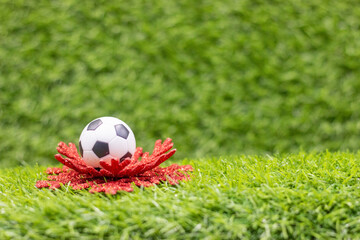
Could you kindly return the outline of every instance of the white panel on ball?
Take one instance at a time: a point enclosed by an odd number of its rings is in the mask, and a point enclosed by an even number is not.
[[[99,159],[95,154],[93,151],[84,151],[83,154],[84,161],[86,158],[86,164],[96,168],[100,168],[101,167],[99,163]]]
[[[109,148],[110,154],[118,159],[119,159],[125,155],[128,151],[128,147],[127,142],[126,140],[120,137],[115,137],[109,144]]]
[[[97,139],[96,133],[93,131],[86,131],[86,128],[81,135],[80,138],[82,147],[84,151],[88,151],[92,150],[92,149],[94,145],[97,140],[96,137]]]
[[[105,122],[97,128],[95,132],[96,134],[97,140],[105,142],[109,142],[117,136],[116,133],[115,128],[113,124],[109,124],[106,122]]]
[[[130,132],[130,133],[127,140],[128,147],[128,151],[132,154],[134,154],[134,153],[136,149],[136,142],[133,132]]]

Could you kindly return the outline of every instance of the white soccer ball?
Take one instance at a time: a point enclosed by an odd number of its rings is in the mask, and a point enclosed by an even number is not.
[[[133,155],[136,148],[136,143],[134,134],[128,125],[119,119],[112,117],[101,117],[90,122],[83,130],[80,136],[79,142],[80,154],[87,165],[97,168],[101,168],[100,164],[100,160],[103,160],[108,163],[114,158],[122,160]]]

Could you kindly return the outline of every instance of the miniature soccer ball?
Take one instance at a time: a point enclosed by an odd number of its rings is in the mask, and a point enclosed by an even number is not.
[[[110,163],[111,159],[120,159],[120,161],[132,156],[134,154],[136,147],[136,143],[134,135],[132,131],[128,125],[119,119],[112,117],[101,117],[90,122],[82,131],[79,142],[80,154],[87,165],[97,168],[101,168],[100,160]]]

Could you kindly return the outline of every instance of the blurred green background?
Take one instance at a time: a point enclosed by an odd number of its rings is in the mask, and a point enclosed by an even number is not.
[[[360,3],[356,0],[337,1],[333,0],[289,1],[232,0],[176,1],[161,0],[133,1],[44,1],[0,0],[0,166],[43,164],[54,164],[53,156],[58,141],[76,142],[84,126],[96,117],[115,116],[128,123],[135,133],[137,145],[151,151],[155,139],[173,137],[177,150],[175,159],[236,154],[256,154],[320,150],[357,150],[360,142]]]

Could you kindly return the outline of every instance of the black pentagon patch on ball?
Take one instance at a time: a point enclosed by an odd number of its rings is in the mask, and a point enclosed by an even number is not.
[[[132,156],[133,155],[129,152],[128,152],[119,160],[121,161],[125,160],[127,158],[131,158]]]
[[[127,139],[127,138],[129,134],[129,130],[122,124],[117,124],[119,125],[115,125],[115,128],[117,136],[121,137],[125,139]]]
[[[83,157],[83,148],[80,140],[79,143],[79,148],[81,157]]]
[[[108,143],[99,141],[97,141],[94,145],[92,149],[92,150],[96,155],[97,157],[101,158],[109,154],[109,148]]]
[[[92,131],[99,127],[102,123],[103,122],[99,119],[97,119],[93,121],[88,125],[87,130],[92,130]]]

